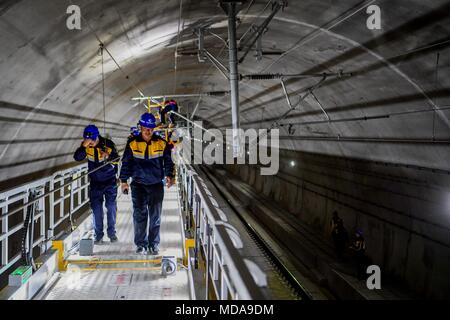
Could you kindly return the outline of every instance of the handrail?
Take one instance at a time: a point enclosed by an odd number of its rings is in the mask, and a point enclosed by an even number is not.
[[[41,254],[45,252],[48,248],[49,242],[54,236],[55,229],[64,221],[85,205],[88,201],[88,192],[89,182],[86,175],[94,171],[88,172],[88,165],[84,162],[83,164],[56,172],[49,176],[33,181],[27,183],[0,193],[0,208],[3,213],[0,217],[1,221],[0,246],[1,250],[0,271],[1,275],[22,257],[19,252],[10,252],[10,238],[22,230],[23,226],[19,224],[12,226],[9,221],[11,215],[23,213],[25,218],[25,210],[35,203],[37,206],[37,214],[34,215],[33,222],[39,221],[38,235],[26,235],[31,238],[28,247],[33,248],[39,245]],[[20,201],[26,202],[18,208],[10,211],[11,207]],[[31,191],[37,191],[39,196],[32,200],[29,197]],[[61,190],[58,199],[53,195],[57,190]],[[72,184],[69,191],[64,189],[68,184]],[[55,184],[62,184],[59,188],[54,188]],[[70,183],[63,183],[66,179],[70,179]],[[48,188],[52,190],[44,192]],[[66,199],[70,202],[66,204]],[[48,198],[48,202],[44,200]]]
[[[212,277],[212,283],[218,299],[227,299],[225,291],[231,291],[231,295],[233,299],[245,299],[243,300],[265,299],[262,289],[256,282],[243,257],[235,246],[234,242],[227,229],[230,227],[227,221],[223,220],[218,207],[213,204],[211,197],[208,193],[211,194],[206,185],[201,179],[195,169],[180,156],[179,161],[181,169],[179,172],[182,176],[184,182],[189,174],[192,181],[194,203],[196,203],[197,208],[192,211],[197,215],[196,236],[201,241],[195,245],[200,245],[205,252],[207,280]],[[190,184],[183,186],[185,190],[185,194],[189,194]],[[218,279],[218,273],[217,268],[221,268],[221,279]],[[215,280],[219,283],[215,285]],[[220,284],[220,288],[216,287]],[[239,237],[238,233],[235,234]]]
[[[0,215],[0,221],[1,221],[6,217],[8,217],[26,208],[30,205],[35,203],[41,199],[55,192],[80,179],[88,175],[97,171],[102,168],[108,164],[110,164],[113,162],[120,160],[121,157],[117,157],[117,158],[110,160],[106,162],[100,166],[92,170],[87,172],[55,189],[50,190],[45,193],[26,203],[20,206],[12,211],[5,214]]]

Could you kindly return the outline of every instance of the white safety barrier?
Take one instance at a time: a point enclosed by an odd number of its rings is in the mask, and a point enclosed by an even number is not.
[[[0,275],[21,259],[21,248],[17,248],[16,252],[12,252],[8,240],[22,230],[23,226],[23,222],[12,225],[16,220],[23,221],[17,218],[22,213],[24,221],[26,216],[29,205],[36,205],[36,209],[33,222],[39,224],[38,236],[34,236],[32,248],[40,246],[40,254],[46,252],[49,248],[50,242],[54,237],[54,230],[64,221],[68,218],[71,219],[73,214],[89,201],[88,192],[89,183],[87,174],[88,170],[87,164],[83,164],[72,168],[56,172],[51,176],[35,181],[26,184],[0,193],[0,211],[1,231],[0,235],[1,251],[1,258]],[[30,193],[34,193],[36,201],[30,198]],[[27,237],[31,236],[27,233]]]
[[[188,213],[192,208],[195,230],[195,247],[194,252],[195,267],[197,267],[200,249],[205,257],[206,267],[206,299],[208,295],[209,285],[213,288],[215,297],[221,300],[229,299],[242,300],[265,299],[262,288],[267,285],[266,276],[262,271],[252,272],[249,267],[255,268],[255,264],[249,264],[247,260],[241,256],[238,249],[242,248],[243,244],[236,229],[226,221],[226,217],[220,209],[206,185],[191,166],[183,161],[181,156],[179,162],[178,172],[182,190],[182,200],[183,212]],[[186,228],[190,227],[189,217],[185,216]]]

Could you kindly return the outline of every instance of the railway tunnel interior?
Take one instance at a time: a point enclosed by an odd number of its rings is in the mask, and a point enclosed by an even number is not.
[[[330,255],[314,249],[318,242],[331,249],[330,220],[333,212],[337,210],[351,236],[358,228],[363,231],[370,261],[381,268],[384,277],[413,297],[450,298],[450,183],[450,3],[445,0],[423,1],[334,1],[330,0],[280,1],[254,0],[238,2],[237,18],[238,57],[242,58],[248,48],[250,53],[239,64],[239,120],[241,129],[279,129],[279,171],[273,175],[262,175],[258,164],[201,165],[235,197],[302,261],[317,282],[339,285],[331,274]],[[204,49],[227,67],[229,61],[228,16],[217,0],[115,1],[9,0],[0,2],[0,134],[0,187],[2,191],[48,175],[57,170],[74,166],[73,152],[80,145],[82,129],[92,122],[114,140],[121,153],[125,147],[129,130],[145,110],[144,103],[131,99],[142,94],[148,96],[179,96],[180,114],[202,122],[205,128],[224,130],[233,126],[229,82],[223,68],[199,55],[199,32],[203,34]],[[81,30],[67,27],[69,5],[78,5],[81,13]],[[370,29],[367,21],[372,15],[365,10],[372,5],[380,7],[381,29]],[[257,42],[249,40],[268,17],[275,12]],[[298,238],[296,233],[312,234],[309,240]],[[269,212],[282,212],[282,220],[275,219]],[[297,224],[299,228],[284,229]]]

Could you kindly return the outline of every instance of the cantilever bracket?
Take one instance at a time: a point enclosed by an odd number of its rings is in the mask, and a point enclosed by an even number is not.
[[[323,107],[319,100],[313,92],[311,89],[310,93],[313,97],[326,117],[329,122],[331,120],[329,116]]]
[[[261,36],[258,37],[256,43],[256,59],[257,61],[261,61],[263,56],[262,43],[262,38],[263,34],[267,32],[268,30],[268,28],[265,28],[262,33]],[[254,32],[257,32],[257,27],[255,26],[252,28]]]
[[[293,107],[290,100],[289,95],[286,88],[283,78],[280,78],[280,80],[284,94],[286,98],[286,100],[290,109],[294,108]]]
[[[225,66],[215,57],[209,52],[205,49],[204,48],[204,52],[207,58],[220,72],[228,81],[229,79],[229,75],[228,77],[229,71],[229,69]]]

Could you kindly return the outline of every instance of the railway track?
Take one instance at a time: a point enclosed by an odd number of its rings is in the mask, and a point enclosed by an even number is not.
[[[243,214],[242,213],[242,209],[236,208],[232,201],[229,200],[223,185],[221,185],[215,176],[205,168],[197,167],[208,179],[210,183],[214,186],[221,197],[226,200],[230,208],[236,215],[242,223],[249,236],[265,258],[275,274],[284,290],[288,291],[293,299],[302,300],[312,300],[313,298],[311,294],[305,288],[295,274],[298,273],[298,270],[293,270],[291,266],[287,266],[286,263],[279,258],[279,253],[274,250],[271,243],[269,243],[261,233],[261,225],[256,226],[254,220],[249,222],[249,217]],[[287,256],[290,253],[286,253]]]

